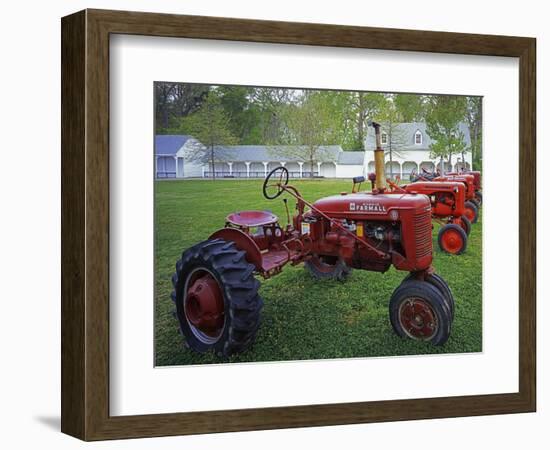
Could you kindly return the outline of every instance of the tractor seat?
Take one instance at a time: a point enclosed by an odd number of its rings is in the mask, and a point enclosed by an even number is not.
[[[278,221],[278,217],[268,211],[259,211],[254,210],[250,211],[243,211],[229,214],[226,218],[226,221],[236,226],[241,227],[257,227],[259,226],[270,225]]]

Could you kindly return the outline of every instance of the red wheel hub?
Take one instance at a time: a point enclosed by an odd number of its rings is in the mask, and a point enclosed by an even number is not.
[[[420,298],[408,298],[401,306],[399,313],[399,319],[403,328],[412,338],[419,339],[429,339],[437,332],[437,318],[433,310],[427,302]]]
[[[441,237],[441,245],[444,250],[449,253],[455,254],[461,250],[464,244],[462,236],[458,230],[451,228],[446,230]]]
[[[224,302],[222,293],[219,285],[215,278],[208,272],[204,271],[200,271],[195,274],[189,284],[184,302],[185,315],[188,321],[193,327],[210,336],[217,336],[223,327],[224,321]]]
[[[475,211],[471,208],[467,206],[464,211],[464,214],[468,220],[472,223],[475,218]]]

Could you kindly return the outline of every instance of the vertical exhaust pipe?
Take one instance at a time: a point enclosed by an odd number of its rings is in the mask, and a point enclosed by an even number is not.
[[[374,151],[375,167],[375,173],[376,177],[375,182],[375,188],[380,191],[384,191],[386,187],[385,176],[385,168],[384,151],[381,145],[380,124],[370,120],[367,124],[375,129],[376,147]]]

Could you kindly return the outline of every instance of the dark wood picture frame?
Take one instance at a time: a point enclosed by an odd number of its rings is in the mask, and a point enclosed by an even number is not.
[[[531,38],[280,22],[98,10],[87,10],[62,18],[62,371],[62,431],[85,440],[93,440],[253,430],[511,413],[535,411],[536,405],[536,143],[536,40]],[[519,58],[519,199],[519,351],[519,391],[515,393],[298,406],[253,409],[130,416],[109,416],[109,38],[110,34],[124,34],[357,48],[513,57]]]

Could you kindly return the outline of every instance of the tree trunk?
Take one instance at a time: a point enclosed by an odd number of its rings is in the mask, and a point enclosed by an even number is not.
[[[391,143],[390,145],[389,153],[390,171],[390,179],[393,180],[393,165],[392,152]]]
[[[363,94],[359,94],[358,102],[359,102],[358,108],[359,110],[358,114],[357,127],[357,136],[362,148],[365,149],[365,134],[364,130],[365,120],[365,111],[363,99]]]
[[[212,143],[211,148],[211,157],[212,175],[212,181],[215,181],[216,176],[215,171],[215,163],[214,150],[214,146]]]
[[[168,128],[168,113],[167,106],[168,105],[164,104],[161,106],[162,116],[162,126],[164,129]]]

